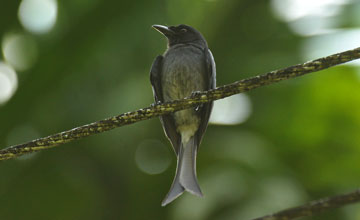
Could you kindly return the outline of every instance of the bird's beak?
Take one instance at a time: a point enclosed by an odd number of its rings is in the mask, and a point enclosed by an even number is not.
[[[169,29],[169,27],[161,25],[152,25],[153,28],[162,34],[167,37],[169,37],[175,34],[175,32],[173,30]]]

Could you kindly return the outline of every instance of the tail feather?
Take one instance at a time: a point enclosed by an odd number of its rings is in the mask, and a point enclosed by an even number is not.
[[[180,165],[182,161],[181,152],[182,151],[180,147],[180,149],[179,154],[177,162],[176,174],[172,184],[170,190],[162,202],[161,206],[165,206],[174,200],[178,197],[183,193],[185,189],[184,188],[180,183],[179,178],[180,170],[181,166]]]
[[[169,192],[163,201],[161,206],[164,206],[171,202],[183,193],[185,190],[195,195],[202,197],[203,195],[197,180],[196,171],[196,161],[197,147],[194,140],[193,136],[186,144],[181,146],[179,150],[177,165],[176,174],[173,182]]]
[[[180,176],[180,183],[185,189],[187,191],[193,194],[201,197],[203,196],[199,185],[197,180],[196,171],[196,161],[197,147],[195,144],[193,136],[184,147],[183,151]]]

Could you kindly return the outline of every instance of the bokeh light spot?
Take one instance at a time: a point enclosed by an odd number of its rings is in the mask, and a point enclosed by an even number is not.
[[[27,35],[19,34],[9,34],[4,37],[2,42],[3,54],[6,61],[18,71],[23,71],[29,69],[35,62],[37,58],[37,45],[33,38]]]
[[[56,0],[23,0],[20,5],[18,14],[20,22],[28,31],[35,33],[45,33],[49,31],[55,24],[57,16],[57,4]]]
[[[350,0],[316,0],[318,1],[310,0],[272,0],[272,7],[278,16],[287,21],[291,21],[302,17],[309,16],[332,16],[338,13],[343,5],[347,4]]]
[[[340,52],[345,50],[349,50],[358,47],[360,44],[360,29],[341,29],[327,34],[319,35],[307,38],[304,42],[302,49],[302,53],[305,61],[306,60],[314,59],[331,54]],[[346,64],[347,65],[354,65],[359,66],[360,62],[359,60],[355,60]]]
[[[345,6],[351,2],[351,0],[320,0],[316,1],[310,0],[272,0],[271,3],[274,13],[278,18],[287,22],[294,33],[303,36],[309,36],[331,32],[335,28],[340,24],[337,19],[334,19],[335,16],[341,13]]]
[[[15,70],[14,70],[8,65],[2,62],[0,62],[0,104],[2,104],[8,101],[12,96],[15,92],[17,88],[18,84],[17,76]]]
[[[210,118],[210,123],[216,124],[229,125],[233,125],[237,124],[242,123],[247,120],[251,113],[252,109],[250,100],[247,95],[243,94],[237,94],[230,97],[223,99],[215,101],[214,104],[213,111]]]
[[[163,172],[169,167],[171,160],[170,154],[170,150],[164,144],[159,141],[155,140],[147,140],[143,142],[138,146],[138,147],[135,154],[135,161],[139,169],[145,173],[150,174],[158,174]]]

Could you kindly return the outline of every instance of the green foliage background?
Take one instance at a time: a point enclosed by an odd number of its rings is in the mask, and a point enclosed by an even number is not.
[[[260,216],[322,197],[350,191],[359,186],[360,178],[360,83],[358,69],[352,66],[340,66],[328,70],[261,88],[248,93],[253,105],[251,117],[243,124],[232,126],[209,125],[198,156],[198,175],[205,197],[200,199],[186,194],[165,208],[159,205],[169,188],[175,171],[175,159],[158,119],[154,119],[121,128],[23,158],[0,162],[0,219],[234,219],[247,219]],[[49,34],[35,35],[24,31],[17,18],[18,0],[3,0],[0,9],[0,38],[9,32],[23,32],[34,38],[39,48],[36,63],[31,69],[18,73],[19,87],[13,98],[0,108],[0,146],[4,147],[48,135],[128,111],[150,105],[153,101],[148,72],[154,58],[165,50],[165,39],[150,28],[152,24],[175,24],[184,23],[194,26],[204,34],[216,60],[218,86],[241,79],[306,61],[301,56],[301,46],[305,39],[294,34],[285,23],[276,18],[270,8],[268,1],[237,0],[211,1],[170,0],[154,1],[102,1],[98,0],[80,1],[59,1],[58,19],[55,27]],[[137,167],[134,157],[138,146],[148,140],[154,140],[167,146],[172,159],[171,165],[164,173],[157,175],[147,175]],[[319,215],[310,219],[360,219],[359,204]],[[359,4],[355,0],[338,18],[342,23],[342,27],[353,27],[357,24],[349,18],[346,11]]]

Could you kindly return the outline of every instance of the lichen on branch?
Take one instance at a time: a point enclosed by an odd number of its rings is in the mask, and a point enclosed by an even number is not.
[[[13,146],[0,150],[0,160],[5,160],[18,157],[25,154],[50,148],[92,135],[111,130],[115,128],[145,120],[162,115],[192,107],[202,103],[220,99],[239,93],[249,91],[259,87],[275,83],[284,80],[304,75],[308,73],[320,71],[337,65],[355,60],[360,58],[360,48],[346,51],[304,63],[278,70],[272,71],[268,73],[242,80],[207,91],[195,93],[191,96],[183,99],[170,102],[155,104],[145,108],[112,117],[85,125],[66,131],[34,140],[18,145]]]

